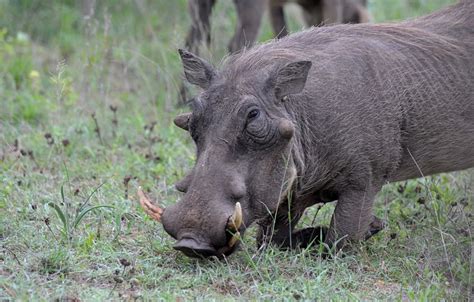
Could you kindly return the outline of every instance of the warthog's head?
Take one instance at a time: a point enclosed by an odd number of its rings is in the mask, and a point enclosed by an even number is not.
[[[218,256],[230,254],[235,248],[238,237],[255,220],[263,218],[277,209],[278,204],[292,184],[296,174],[295,167],[291,159],[291,142],[295,133],[295,126],[285,107],[284,101],[288,95],[302,92],[312,62],[301,61],[284,64],[271,70],[244,75],[239,75],[216,71],[212,66],[200,58],[188,52],[179,50],[184,67],[185,76],[189,82],[202,88],[203,92],[192,101],[192,112],[178,116],[174,121],[177,126],[189,132],[197,147],[197,159],[194,167],[184,179],[176,184],[176,188],[186,194],[179,202],[165,209],[161,218],[165,230],[178,241],[173,247],[189,256]]]

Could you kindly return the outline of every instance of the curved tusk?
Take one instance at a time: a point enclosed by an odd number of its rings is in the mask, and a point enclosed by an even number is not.
[[[234,213],[232,215],[229,219],[227,227],[228,230],[235,232],[237,232],[240,227],[242,223],[242,210],[240,202],[237,202],[235,205]]]
[[[223,247],[219,252],[220,254],[224,254],[228,252],[230,249],[234,247],[237,242],[241,239],[241,235],[239,231],[239,229],[243,221],[242,209],[241,206],[240,202],[236,202],[233,214],[229,217],[226,228],[226,232],[230,232],[232,236],[229,240],[227,244],[227,246]]]
[[[160,208],[160,207],[153,204],[145,194],[142,189],[143,188],[139,187],[137,193],[139,197],[139,201],[141,206],[146,213],[153,219],[159,222],[161,222],[161,214],[162,216],[164,210]]]
[[[229,248],[233,247],[240,239],[241,238],[240,233],[240,232],[236,231],[238,232],[234,233],[230,240],[229,239],[228,246]]]

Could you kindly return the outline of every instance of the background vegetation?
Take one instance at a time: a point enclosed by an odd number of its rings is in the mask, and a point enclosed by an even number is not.
[[[64,301],[157,299],[181,301],[185,299],[346,300],[466,300],[473,295],[473,212],[474,172],[460,172],[386,186],[378,198],[376,212],[388,221],[388,228],[368,242],[362,243],[356,253],[324,260],[313,250],[296,251],[256,250],[253,231],[249,232],[240,251],[224,261],[204,261],[189,259],[172,249],[172,239],[137,206],[135,192],[139,184],[149,190],[151,196],[165,206],[178,199],[172,185],[193,163],[194,152],[191,140],[171,123],[174,114],[183,109],[176,109],[177,92],[181,71],[176,49],[182,46],[189,21],[185,1],[146,0],[124,1],[101,1],[92,15],[84,15],[76,1],[0,0],[0,300],[60,300]],[[450,4],[454,0],[370,0],[369,8],[376,22],[414,17]],[[219,1],[213,16],[213,42],[205,56],[218,63],[224,54],[236,19],[231,1]],[[320,210],[315,223],[328,223],[332,208],[330,204]],[[262,42],[272,37],[267,19],[259,37]],[[310,209],[301,225],[310,225],[318,210]],[[293,7],[292,30],[301,28]]]

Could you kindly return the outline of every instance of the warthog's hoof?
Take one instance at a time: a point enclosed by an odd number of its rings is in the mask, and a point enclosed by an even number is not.
[[[317,246],[321,243],[324,242],[328,229],[327,227],[320,226],[316,227],[311,227],[299,230],[294,232],[293,235],[297,245],[294,247],[305,248],[312,246]]]
[[[319,227],[311,227],[299,230],[294,231],[291,236],[282,236],[282,233],[276,234],[274,236],[270,235],[265,235],[261,231],[257,236],[257,244],[258,248],[271,244],[275,245],[282,249],[286,249],[305,248],[312,246],[316,246],[323,242],[326,236],[328,229],[327,227],[317,226]]]
[[[370,238],[385,228],[387,224],[386,223],[385,221],[375,216],[373,216],[373,219],[366,234],[365,239],[366,240]]]

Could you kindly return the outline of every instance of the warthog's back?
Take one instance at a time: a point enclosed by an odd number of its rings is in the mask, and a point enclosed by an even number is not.
[[[404,109],[404,115],[402,127],[402,142],[403,154],[400,167],[394,176],[395,180],[437,173],[464,169],[474,166],[474,1],[466,1],[449,10],[438,12],[430,17],[426,17],[406,24],[422,31],[420,40],[424,38],[433,41],[433,45],[426,45],[425,49],[414,44],[417,57],[413,62],[413,66],[407,70],[407,76],[402,81],[402,87],[411,87],[410,94],[403,103]],[[418,166],[416,171],[413,170],[415,160]]]

